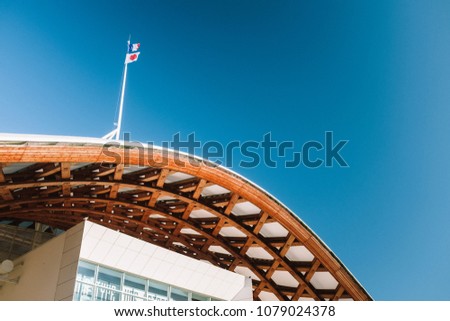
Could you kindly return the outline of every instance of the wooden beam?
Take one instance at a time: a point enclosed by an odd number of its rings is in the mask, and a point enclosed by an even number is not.
[[[272,277],[274,273],[277,269],[280,264],[280,262],[278,261],[274,261],[274,262],[271,267],[270,267],[266,273],[266,277],[267,279],[271,279],[271,277]]]
[[[200,179],[199,183],[198,183],[196,188],[193,194],[192,198],[196,200],[200,197],[201,193],[206,185],[207,181],[204,179]]]
[[[259,220],[255,226],[253,230],[253,234],[257,235],[268,218],[269,217],[268,213],[264,212],[262,212]]]
[[[236,193],[233,193],[228,203],[228,204],[225,209],[224,212],[225,215],[229,215],[236,204],[240,196]]]
[[[165,180],[169,174],[170,171],[169,170],[164,168],[164,169],[161,170],[159,177],[156,184],[157,187],[162,188],[164,184]]]
[[[3,166],[4,165],[0,164],[0,183],[4,183],[6,180],[5,181],[5,176],[3,170]]]
[[[148,207],[153,208],[154,208],[158,198],[159,198],[159,197],[161,193],[158,191],[154,191],[152,194],[150,199],[148,203]]]
[[[115,168],[114,175],[113,179],[115,180],[113,181],[120,181],[122,178],[124,170],[124,164],[117,164]]]
[[[292,234],[290,234],[287,240],[280,250],[280,257],[284,257],[289,250],[291,246],[294,242],[295,240],[295,236]]]
[[[341,297],[343,294],[345,290],[343,286],[338,286],[337,290],[335,294],[332,298],[331,301],[338,301]]]

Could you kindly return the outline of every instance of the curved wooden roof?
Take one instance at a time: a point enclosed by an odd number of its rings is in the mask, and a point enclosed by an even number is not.
[[[208,261],[223,268],[253,277],[254,300],[371,300],[370,296],[339,260],[299,218],[266,192],[240,176],[224,168],[215,166],[199,158],[158,148],[135,148],[131,146],[103,145],[106,141],[91,139],[64,138],[48,136],[43,138],[9,136],[0,136],[0,220],[33,221],[63,229],[67,229],[87,218],[91,221],[189,256]]]

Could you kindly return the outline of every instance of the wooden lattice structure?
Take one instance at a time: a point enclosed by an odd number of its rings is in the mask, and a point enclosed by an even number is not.
[[[2,136],[0,144],[0,220],[34,221],[65,230],[86,219],[185,255],[210,262],[225,269],[253,277],[254,300],[296,300],[303,299],[326,300],[371,300],[370,296],[339,260],[299,218],[266,192],[245,179],[222,167],[213,166],[195,157],[156,148],[146,149],[118,146],[104,146],[105,140],[67,138]]]

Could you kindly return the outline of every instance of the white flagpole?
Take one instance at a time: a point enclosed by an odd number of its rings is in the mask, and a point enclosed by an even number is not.
[[[127,73],[127,67],[128,65],[126,61],[124,63],[124,73],[122,86],[120,102],[119,113],[118,118],[117,127],[115,135],[115,140],[119,140],[120,136],[121,124],[122,120],[123,108],[124,99],[126,83]],[[128,55],[128,49],[130,45],[130,40],[131,36],[130,36],[128,41],[127,52]]]

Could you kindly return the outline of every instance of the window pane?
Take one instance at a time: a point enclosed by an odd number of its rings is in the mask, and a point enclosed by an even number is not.
[[[120,290],[122,273],[108,269],[102,267],[101,266],[99,270],[97,284],[103,287],[114,290]]]
[[[114,290],[106,288],[101,287],[97,287],[95,300],[98,301],[120,301],[120,293]]]
[[[192,301],[209,301],[210,299],[209,297],[203,296],[199,294],[193,293],[192,294]]]
[[[148,300],[165,301],[169,300],[168,299],[167,297],[168,293],[168,287],[167,285],[154,282],[150,282],[149,284],[148,295]]]
[[[121,290],[121,281],[122,273],[105,268],[101,267],[99,269],[97,282],[96,301],[116,301],[120,300],[120,295],[119,291]]]
[[[91,285],[83,284],[79,282],[76,282],[75,289],[75,291],[73,299],[75,301],[91,301],[93,296],[93,286]]]
[[[172,288],[171,293],[171,300],[176,301],[188,301],[188,292],[184,291],[180,289],[174,288]]]
[[[145,285],[146,281],[143,279],[136,277],[128,275],[125,275],[124,285],[124,289],[122,290],[126,293],[123,296],[122,300],[127,301],[141,301],[144,300],[137,297],[145,298]]]
[[[95,265],[88,263],[80,261],[78,266],[77,275],[77,280],[80,281],[93,284],[94,283],[95,271]]]

